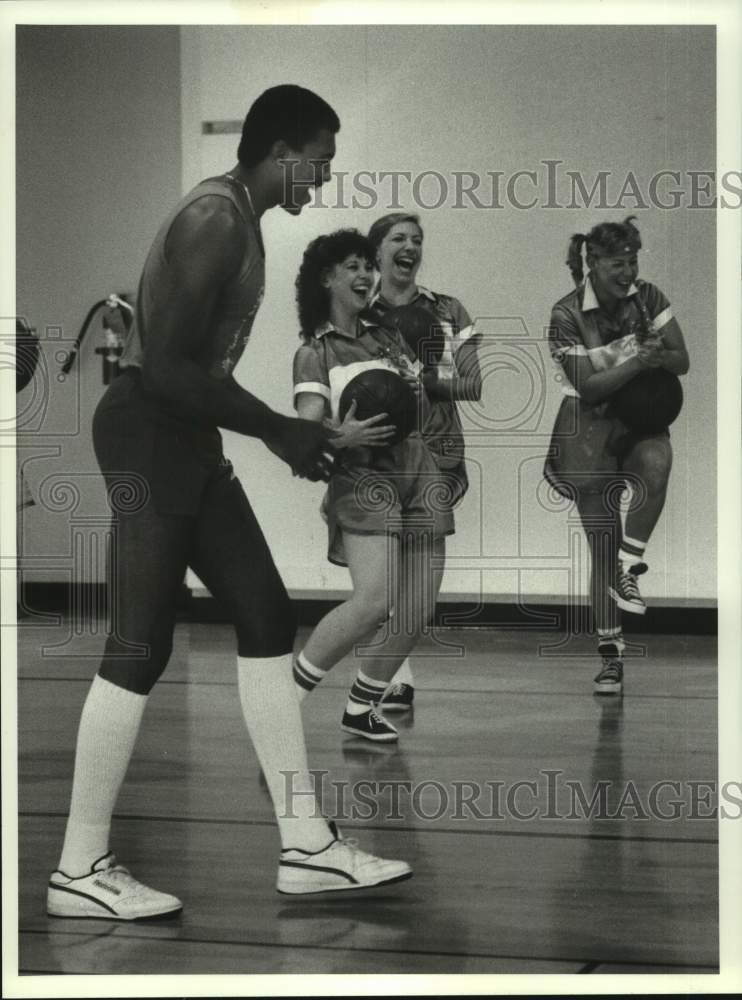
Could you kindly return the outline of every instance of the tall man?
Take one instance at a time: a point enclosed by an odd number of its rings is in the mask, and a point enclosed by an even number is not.
[[[187,566],[191,566],[229,614],[237,632],[238,688],[243,714],[272,797],[282,846],[277,883],[278,892],[302,893],[359,888],[407,879],[412,873],[407,863],[376,858],[344,842],[317,810],[311,791],[301,719],[291,672],[296,625],[292,607],[250,504],[222,451],[220,427],[260,439],[298,474],[312,480],[328,477],[328,432],[316,423],[280,415],[238,385],[231,374],[244,349],[263,294],[265,257],[260,228],[262,214],[276,205],[297,216],[316,188],[328,179],[340,123],[333,109],[312,91],[285,84],[262,93],[246,115],[236,165],[229,173],[203,181],[181,200],[162,225],[145,262],[137,296],[136,317],[121,360],[123,373],[112,383],[96,410],[93,429],[95,448],[117,522],[115,628],[107,642],[103,662],[87,696],[78,733],[71,806],[60,862],[49,883],[47,909],[53,916],[94,916],[128,921],[177,912],[183,906],[177,898],[139,883],[108,849],[111,815],[132,753],[149,692],[164,669],[171,653],[177,594]]]

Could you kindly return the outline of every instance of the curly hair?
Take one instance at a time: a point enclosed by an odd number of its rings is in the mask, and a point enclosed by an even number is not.
[[[376,220],[371,226],[368,233],[368,238],[372,246],[374,257],[376,257],[379,247],[385,237],[394,226],[406,222],[410,222],[417,226],[422,237],[423,231],[419,217],[414,214],[398,212],[388,214]]]
[[[628,250],[635,252],[641,248],[641,239],[638,228],[634,223],[636,216],[629,216],[621,223],[602,223],[595,226],[586,234],[574,234],[570,239],[566,261],[576,285],[580,284],[584,278],[582,254],[582,247],[584,243],[587,256],[610,256]]]
[[[352,255],[357,255],[373,266],[374,254],[369,240],[356,229],[341,229],[330,234],[317,237],[307,246],[295,283],[301,340],[310,341],[317,327],[329,318],[330,302],[329,292],[322,284],[322,278],[329,269],[345,260]]]

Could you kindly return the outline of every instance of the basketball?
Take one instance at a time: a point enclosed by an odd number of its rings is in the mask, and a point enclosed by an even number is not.
[[[411,351],[425,366],[434,365],[440,361],[445,344],[445,337],[440,324],[432,313],[423,307],[415,305],[404,305],[391,308],[383,316],[384,325],[396,327],[402,335]]]
[[[662,368],[656,368],[639,373],[612,396],[612,407],[616,415],[633,431],[644,433],[657,433],[671,424],[680,413],[683,402],[683,390],[679,379],[674,373]]]
[[[382,413],[388,413],[388,423],[395,425],[396,431],[387,443],[395,444],[407,437],[417,426],[417,399],[414,389],[402,376],[389,369],[369,369],[358,374],[343,389],[339,404],[339,414],[342,421],[354,400],[357,406],[355,420],[365,420]]]

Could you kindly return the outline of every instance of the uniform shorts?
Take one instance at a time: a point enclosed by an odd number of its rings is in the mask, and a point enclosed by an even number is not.
[[[454,533],[453,500],[460,485],[456,477],[440,470],[429,448],[418,434],[413,434],[393,447],[377,450],[368,465],[346,460],[340,465],[330,481],[322,510],[328,525],[328,560],[337,565],[347,565],[343,542],[343,534],[410,536],[418,533],[441,537]]]
[[[667,428],[652,435],[642,435],[631,431],[614,415],[607,404],[587,405],[577,397],[567,396],[562,402],[554,424],[549,452],[544,463],[544,477],[557,492],[571,500],[582,494],[601,494],[623,483],[622,471],[624,459],[639,440],[651,437],[669,439],[669,432]]]
[[[457,509],[469,488],[469,482],[466,463],[463,457],[453,464],[449,457],[439,455],[431,448],[433,454],[446,486],[446,499],[452,512]]]
[[[110,485],[115,482],[119,494],[128,486],[133,493],[144,492],[155,510],[161,515],[196,516],[208,483],[224,464],[221,435],[216,427],[201,427],[164,407],[145,393],[139,369],[129,366],[111,383],[96,409],[93,424],[93,434],[97,457],[103,473]]]

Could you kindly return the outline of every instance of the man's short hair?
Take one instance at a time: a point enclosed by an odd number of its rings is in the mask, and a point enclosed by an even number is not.
[[[276,141],[283,140],[292,150],[299,151],[323,129],[336,133],[341,128],[338,116],[326,101],[308,89],[292,84],[284,84],[269,89],[259,96],[249,110],[244,121],[241,140],[238,149],[238,160],[245,167],[253,167],[265,158]]]

